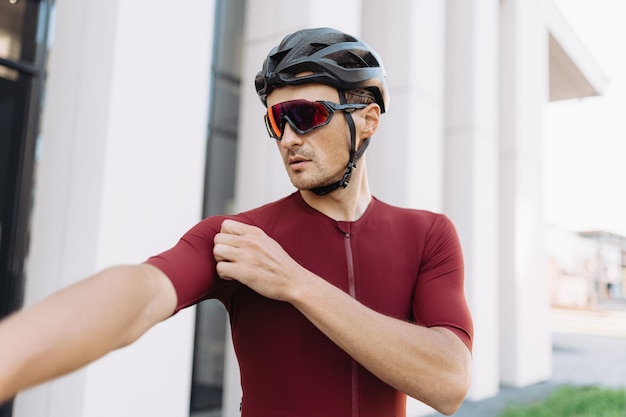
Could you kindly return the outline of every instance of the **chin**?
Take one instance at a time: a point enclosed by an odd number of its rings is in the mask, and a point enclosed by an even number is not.
[[[323,180],[307,178],[302,178],[297,175],[290,175],[290,179],[292,183],[297,189],[302,190],[310,191],[316,188],[323,187],[332,184],[337,181],[341,179],[326,178]]]

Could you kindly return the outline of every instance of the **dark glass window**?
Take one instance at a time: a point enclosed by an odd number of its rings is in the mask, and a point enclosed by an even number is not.
[[[234,185],[237,145],[237,134],[241,79],[242,41],[242,29],[244,24],[245,0],[217,0],[216,7],[214,31],[213,64],[210,76],[211,88],[209,124],[208,132],[204,216],[229,213],[234,195]],[[224,368],[224,361],[227,314],[222,304],[215,300],[207,300],[198,305],[197,312],[190,413],[192,417],[217,417],[222,415],[222,403]]]
[[[28,247],[28,227],[33,196],[33,172],[44,76],[45,54],[49,15],[49,0],[0,0],[0,319],[21,307],[23,298],[24,280],[23,266]],[[13,406],[9,403],[0,407],[0,417],[10,417]]]
[[[32,90],[33,78],[31,74],[24,74],[0,65],[0,72],[10,72],[11,78],[0,77],[0,203],[0,275],[0,311],[3,316],[15,310],[22,304],[23,280],[21,276],[20,259],[15,259],[16,244],[25,236],[18,236],[19,196],[21,191],[20,176],[22,166],[24,145],[22,133],[27,122],[28,99]]]

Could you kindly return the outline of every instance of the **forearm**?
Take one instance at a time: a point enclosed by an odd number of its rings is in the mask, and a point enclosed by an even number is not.
[[[20,390],[46,380],[68,373],[85,365],[113,350],[131,343],[154,324],[168,316],[173,310],[175,302],[162,287],[168,283],[159,276],[160,272],[148,265],[111,268],[64,289],[54,294],[31,307],[12,316],[0,324],[0,401],[5,400]]]
[[[340,290],[325,281],[314,276],[309,276],[294,296],[292,302],[309,320],[332,340],[368,370],[393,387],[433,407],[444,414],[451,414],[460,406],[469,386],[471,360],[469,351],[457,336],[443,328],[427,328],[386,316],[368,308]]]
[[[237,280],[267,298],[291,303],[330,339],[376,376],[395,388],[430,405],[443,413],[450,414],[458,408],[468,390],[471,359],[468,348],[456,335],[444,328],[427,328],[383,315],[363,305],[341,290],[306,269],[287,254],[277,242],[270,238],[260,228],[229,220],[222,222],[221,231],[215,237],[214,255],[217,262],[217,272],[222,279]]]

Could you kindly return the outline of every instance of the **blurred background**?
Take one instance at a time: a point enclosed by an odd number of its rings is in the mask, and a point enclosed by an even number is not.
[[[457,226],[466,257],[466,293],[475,322],[473,383],[459,415],[493,416],[510,401],[535,401],[562,383],[626,386],[625,352],[626,202],[623,161],[626,144],[626,62],[623,50],[625,5],[621,0],[346,0],[342,1],[148,0],[0,0],[0,318],[110,264],[139,262],[167,248],[203,216],[241,211],[294,192],[262,121],[264,110],[254,91],[253,78],[269,50],[286,34],[304,27],[331,26],[364,38],[384,57],[392,103],[367,154],[372,192],[391,204],[446,213]],[[0,409],[0,416],[237,416],[241,394],[224,308],[219,303],[207,300],[154,328],[137,343],[72,374],[26,391]],[[430,408],[410,399],[406,413],[412,417],[434,414]]]

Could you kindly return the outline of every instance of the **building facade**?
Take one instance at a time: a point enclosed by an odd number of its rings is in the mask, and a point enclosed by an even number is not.
[[[551,373],[551,347],[547,317],[550,300],[547,260],[543,246],[541,143],[543,107],[551,101],[600,94],[606,80],[549,0],[378,0],[228,1],[224,0],[134,1],[55,0],[50,39],[30,230],[30,247],[25,260],[25,304],[32,304],[51,292],[112,264],[139,262],[167,248],[204,215],[245,210],[293,192],[274,144],[267,138],[262,119],[264,109],[254,91],[253,78],[267,53],[286,34],[304,27],[330,26],[361,36],[384,57],[392,102],[367,153],[372,191],[378,198],[393,204],[444,212],[453,219],[459,232],[466,257],[466,291],[476,326],[472,385],[467,399],[479,400],[496,394],[501,384],[523,386],[548,379]],[[230,347],[224,312],[211,302],[184,310],[148,332],[140,341],[72,374],[19,394],[12,409],[15,417],[45,416],[49,417],[239,415],[238,370]],[[409,416],[428,415],[428,408],[411,400]]]

